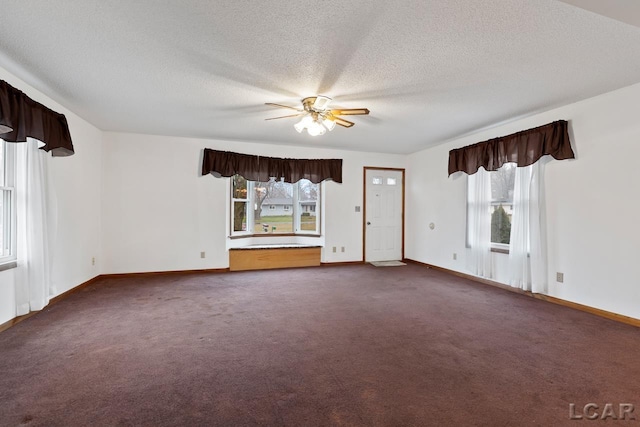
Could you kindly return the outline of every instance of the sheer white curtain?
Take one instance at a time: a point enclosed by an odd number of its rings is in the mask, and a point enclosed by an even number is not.
[[[468,175],[468,213],[469,217],[468,222],[468,242],[470,246],[469,267],[470,271],[476,275],[483,277],[492,278],[491,247],[491,215],[490,211],[491,199],[491,186],[490,175],[482,166],[474,175]]]
[[[16,166],[17,224],[17,234],[18,238],[17,247],[16,294],[17,315],[24,315],[31,311],[40,310],[47,305],[51,296],[55,294],[51,281],[51,260],[50,243],[48,173],[47,166],[48,154],[38,148],[43,143],[29,138],[26,143],[20,143],[12,144],[17,151]]]
[[[539,161],[530,166],[516,168],[514,192],[514,202],[511,229],[509,261],[509,282],[511,286],[538,293],[546,293],[547,281],[547,270],[545,232],[543,213],[544,200],[543,195],[542,181],[543,163]]]

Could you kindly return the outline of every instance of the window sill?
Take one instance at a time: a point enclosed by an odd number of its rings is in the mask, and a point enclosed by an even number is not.
[[[277,249],[295,249],[318,248],[323,248],[319,245],[295,244],[280,244],[276,243],[274,244],[257,244],[246,246],[231,248],[230,247],[229,251],[243,250],[254,250]]]
[[[510,254],[508,246],[506,247],[499,247],[493,246],[490,248],[490,252],[506,254]],[[466,244],[466,249],[471,249],[471,246],[467,245]]]
[[[265,233],[263,234],[249,234],[230,236],[229,237],[231,240],[248,238],[261,237],[308,237],[319,238],[322,236],[318,234],[312,234],[290,233]]]
[[[0,264],[0,271],[3,271],[15,268],[17,267],[17,262],[15,261],[10,261]]]
[[[491,252],[506,254],[508,254],[510,253],[508,248],[492,247],[491,248]]]

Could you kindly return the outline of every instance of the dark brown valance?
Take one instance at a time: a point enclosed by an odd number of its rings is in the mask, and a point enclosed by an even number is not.
[[[449,175],[459,171],[469,174],[475,174],[481,165],[488,171],[494,171],[500,168],[504,163],[515,162],[520,167],[528,166],[536,162],[544,155],[550,155],[558,160],[573,159],[575,156],[570,144],[568,129],[568,121],[560,120],[555,122],[509,135],[492,139],[449,151]]]
[[[268,181],[271,177],[284,178],[285,182],[294,183],[303,178],[315,183],[330,179],[338,183],[342,183],[342,159],[291,159],[259,156],[214,150],[205,148],[202,167],[202,175],[211,174],[215,176],[230,177],[237,174],[251,181]]]
[[[10,142],[26,142],[27,137],[36,139],[45,144],[41,149],[50,153],[54,156],[68,156],[74,154],[74,150],[66,118],[63,114],[58,113],[31,99],[25,94],[4,81],[0,79],[0,139]]]

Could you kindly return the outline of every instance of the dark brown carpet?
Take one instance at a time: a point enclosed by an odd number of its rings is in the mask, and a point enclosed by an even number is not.
[[[117,425],[173,426],[178,425],[267,426],[365,425],[406,426],[419,425],[489,425],[493,426],[601,424],[569,420],[569,404],[575,402],[580,412],[586,403],[634,403],[640,413],[640,334],[636,328],[413,265],[389,268],[361,265],[242,273],[175,275],[138,278],[103,279],[0,334],[0,425],[59,426]]]

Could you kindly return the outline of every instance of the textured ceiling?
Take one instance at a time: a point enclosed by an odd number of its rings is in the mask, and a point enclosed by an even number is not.
[[[640,81],[640,28],[633,25],[639,19],[621,19],[614,6],[607,13],[555,0],[494,0],[316,1],[299,1],[95,0],[2,0],[3,21],[0,30],[0,65],[103,130],[327,147],[408,154],[480,128],[617,89]],[[345,108],[368,107],[371,115],[352,117],[356,125],[350,129],[339,128],[318,138],[295,132],[295,118],[269,121],[263,119],[288,114],[288,110],[264,106],[265,101],[297,106],[301,98],[319,93],[334,98],[333,105]],[[611,5],[628,0],[607,1]]]

